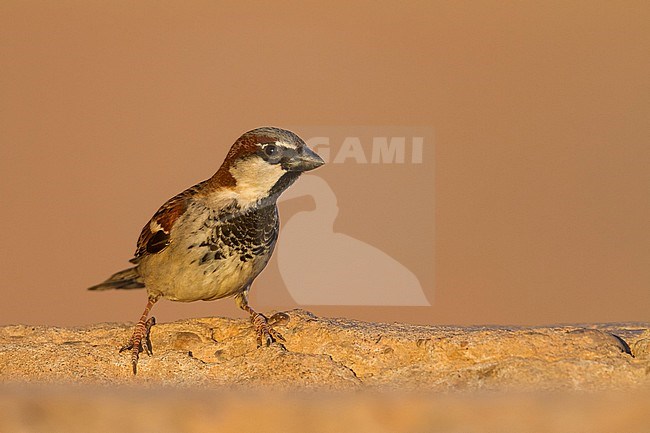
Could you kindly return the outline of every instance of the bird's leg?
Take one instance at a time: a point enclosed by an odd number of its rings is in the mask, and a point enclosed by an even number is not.
[[[250,286],[245,289],[246,290],[235,297],[235,301],[240,308],[250,314],[250,318],[256,330],[258,347],[264,345],[269,346],[271,343],[279,341],[286,341],[281,334],[277,331],[268,323],[268,319],[262,314],[255,311],[248,304],[248,293]]]
[[[139,358],[139,354],[144,350],[148,355],[152,356],[152,347],[150,337],[150,329],[155,323],[155,317],[148,318],[149,313],[158,298],[150,297],[143,313],[139,321],[136,325],[131,338],[127,344],[120,349],[120,353],[127,350],[131,350],[131,355],[133,374],[137,374],[137,365]]]

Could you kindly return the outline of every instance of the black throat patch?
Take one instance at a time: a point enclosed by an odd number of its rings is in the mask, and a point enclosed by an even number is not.
[[[214,260],[221,260],[236,255],[244,262],[251,260],[257,256],[270,256],[274,248],[278,236],[279,222],[277,207],[273,201],[274,204],[252,209],[242,212],[233,206],[219,213],[213,212],[203,225],[202,230],[207,235],[205,239],[197,245],[191,245],[187,248],[200,248],[206,252],[199,261],[199,264],[204,264]]]

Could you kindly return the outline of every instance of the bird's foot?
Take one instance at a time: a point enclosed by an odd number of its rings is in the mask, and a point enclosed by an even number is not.
[[[137,365],[139,358],[139,354],[144,350],[150,357],[153,353],[152,350],[152,346],[150,338],[150,332],[151,328],[156,322],[154,317],[152,317],[147,320],[138,322],[131,338],[127,344],[120,348],[120,353],[129,350],[131,351],[131,355],[133,374],[137,374]]]
[[[274,326],[272,325],[288,321],[288,316],[284,313],[278,313],[271,317],[271,319],[267,319],[263,314],[252,311],[251,314],[251,321],[255,328],[257,335],[257,341],[258,347],[267,346],[274,342],[284,342],[286,341],[282,335],[272,327]]]

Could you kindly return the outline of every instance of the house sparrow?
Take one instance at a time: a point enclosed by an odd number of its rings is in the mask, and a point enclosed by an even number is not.
[[[138,240],[134,258],[130,260],[135,266],[114,274],[102,283],[89,288],[94,290],[146,288],[148,295],[148,302],[129,342],[120,351],[131,350],[133,373],[137,372],[138,354],[144,350],[151,355],[150,328],[155,322],[154,317],[148,318],[150,310],[159,298],[186,302],[234,297],[238,306],[249,313],[257,334],[258,346],[284,339],[268,322],[265,316],[252,309],[248,304],[248,293],[254,280],[267,264],[272,254],[278,236],[279,222],[276,202],[281,193],[294,183],[301,173],[321,166],[324,162],[317,154],[307,147],[302,139],[290,131],[272,127],[262,127],[244,133],[232,146],[220,168],[212,177],[189,188],[168,200],[143,228]]]

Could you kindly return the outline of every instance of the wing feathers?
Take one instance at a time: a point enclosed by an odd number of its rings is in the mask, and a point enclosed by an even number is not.
[[[179,218],[187,209],[190,199],[200,191],[207,181],[203,181],[171,198],[161,206],[151,219],[143,228],[139,237],[134,258],[130,260],[133,263],[138,263],[142,257],[148,254],[155,254],[165,249],[169,245],[170,234],[175,223]]]

